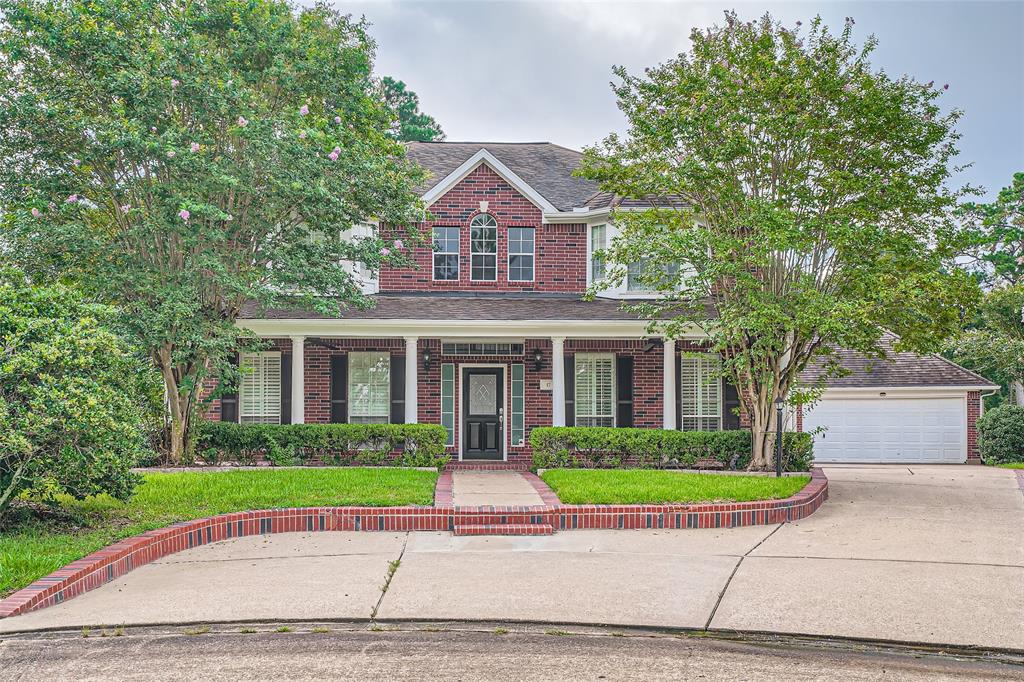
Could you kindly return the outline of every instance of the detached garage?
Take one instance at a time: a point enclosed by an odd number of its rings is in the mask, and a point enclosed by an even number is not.
[[[896,337],[888,336],[885,341],[889,351],[888,360],[870,359],[852,352],[842,352],[840,361],[851,374],[831,380],[820,401],[802,414],[802,430],[815,433],[815,461],[819,463],[961,463],[978,461],[975,424],[981,410],[981,395],[999,388],[983,378],[941,357],[890,352]],[[816,368],[807,372],[805,379],[815,379]]]

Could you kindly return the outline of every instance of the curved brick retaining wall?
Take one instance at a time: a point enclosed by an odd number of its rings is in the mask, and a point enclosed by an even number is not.
[[[227,539],[273,533],[331,531],[449,531],[459,524],[549,524],[556,530],[582,529],[721,528],[782,523],[805,518],[818,509],[828,496],[828,481],[820,469],[813,469],[811,481],[798,493],[786,499],[724,504],[601,505],[573,505],[551,504],[529,507],[456,507],[451,505],[451,473],[441,474],[435,491],[435,507],[328,507],[275,509],[233,513],[176,524],[122,540],[74,562],[37,581],[0,602],[0,619],[60,603],[100,586],[140,566],[182,550]]]

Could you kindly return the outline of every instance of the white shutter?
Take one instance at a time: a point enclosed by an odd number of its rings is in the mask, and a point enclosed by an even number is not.
[[[575,354],[576,379],[575,384],[575,396],[576,424],[580,426],[614,426],[615,402],[614,372],[615,368],[615,356],[608,354]]]
[[[682,430],[721,430],[722,388],[719,372],[720,361],[717,355],[709,354],[684,354],[681,358],[680,394]]]
[[[245,423],[280,423],[281,411],[281,354],[277,350],[257,353],[242,353],[240,359],[240,367],[242,375],[239,393],[240,407],[240,422]]]
[[[349,421],[355,423],[388,423],[390,416],[390,353],[354,352],[349,354]]]

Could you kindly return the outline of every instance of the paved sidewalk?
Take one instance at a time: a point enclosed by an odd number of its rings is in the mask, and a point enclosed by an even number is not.
[[[453,501],[456,506],[535,506],[544,504],[542,499],[531,484],[518,471],[454,471],[453,476]]]
[[[266,619],[394,619],[523,620],[768,631],[1024,649],[1024,541],[1024,499],[1012,471],[979,467],[829,467],[831,499],[813,516],[792,524],[711,530],[565,531],[550,537],[455,537],[448,533],[303,533],[241,538],[185,551],[142,567],[98,589],[54,607],[0,621],[0,632],[50,627]],[[471,475],[461,491],[467,495],[491,494],[479,489],[500,478],[491,479],[473,489]],[[502,495],[525,495],[511,483],[501,483]],[[389,565],[401,560],[389,583]]]

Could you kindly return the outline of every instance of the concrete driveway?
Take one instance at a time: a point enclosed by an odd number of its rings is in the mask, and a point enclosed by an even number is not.
[[[455,537],[447,533],[345,533],[293,534],[239,539],[193,549],[162,559],[59,606],[0,621],[0,632],[58,627],[275,619],[318,620],[343,619],[534,621],[749,630],[1024,649],[1024,498],[1012,471],[966,466],[856,467],[827,467],[831,499],[807,520],[781,526],[695,531],[566,531],[551,537]]]

